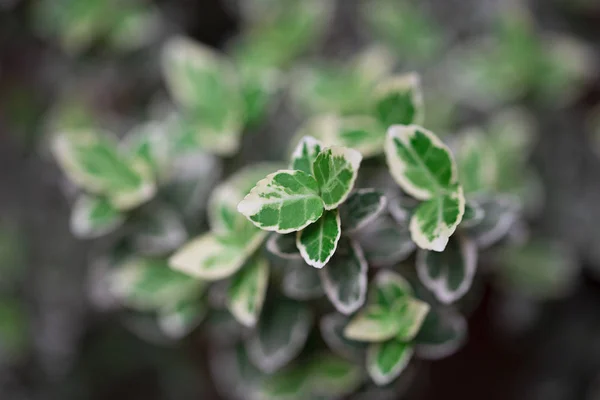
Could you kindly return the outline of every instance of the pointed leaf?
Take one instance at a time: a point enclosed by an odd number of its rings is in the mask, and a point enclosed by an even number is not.
[[[318,155],[324,147],[318,140],[311,136],[304,136],[298,144],[291,157],[290,169],[295,170],[299,170],[305,172],[306,174],[313,175],[313,164]]]
[[[288,297],[292,299],[303,301],[321,297],[324,294],[320,278],[317,270],[306,265],[306,264],[300,257],[299,261],[290,262],[285,268],[285,272],[282,282],[282,292]]]
[[[436,298],[444,304],[449,304],[454,302],[461,298],[470,288],[473,281],[477,265],[477,246],[473,241],[465,237],[457,238],[453,237],[443,252],[434,252],[422,250],[418,252],[416,264],[419,278],[426,287],[433,292]]]
[[[417,299],[406,297],[400,299],[393,305],[393,309],[396,316],[399,329],[396,335],[396,338],[402,341],[407,342],[411,341],[418,333],[428,313],[430,308],[429,304]]]
[[[248,258],[253,254],[263,241],[265,236],[264,232],[258,231],[246,240],[236,240],[208,233],[190,241],[175,253],[169,260],[169,265],[174,269],[182,272],[191,276],[210,281],[223,279],[233,274],[240,269]]]
[[[273,373],[287,364],[300,353],[306,342],[312,323],[312,315],[310,311],[304,304],[286,299],[277,299],[277,301],[266,302],[265,307],[254,334],[246,344],[248,354],[253,363],[266,373]]]
[[[148,179],[144,165],[137,163],[127,163],[117,151],[117,146],[115,142],[111,141],[108,135],[97,132],[87,131],[78,131],[55,136],[52,148],[55,157],[68,177],[79,186],[92,193],[106,195],[116,208],[124,210],[135,207],[148,200],[155,194],[156,188],[154,182]]]
[[[387,199],[381,192],[373,189],[359,189],[351,193],[344,204],[340,208],[341,217],[344,233],[350,233],[360,229],[375,219],[387,206]]]
[[[347,339],[370,342],[378,342],[390,339],[396,336],[400,329],[396,314],[392,308],[383,307],[379,305],[369,305],[351,319],[350,323],[346,327],[344,331],[344,335]]]
[[[414,292],[408,281],[398,273],[387,270],[383,270],[376,275],[371,284],[369,298],[369,303],[378,305],[385,308],[392,308],[396,304],[399,299],[406,297],[413,297]]]
[[[302,259],[302,258],[296,245],[296,233],[285,234],[281,234],[273,233],[269,238],[266,244],[266,247],[269,252],[281,258],[292,260]]]
[[[319,325],[322,338],[330,349],[340,355],[351,360],[358,360],[361,358],[366,346],[364,343],[348,339],[344,335],[344,330],[348,322],[348,318],[338,313],[331,313],[322,317]]]
[[[449,191],[456,191],[458,180],[457,168],[448,147],[430,131],[415,125],[407,126],[396,125],[389,128],[385,148],[387,162],[392,176],[405,192],[418,199],[423,200],[431,199]]]
[[[269,264],[264,258],[256,256],[234,276],[228,291],[227,307],[239,322],[245,326],[251,327],[256,324],[262,308],[266,294],[269,274]]]
[[[204,291],[205,284],[201,281],[192,278],[177,271],[172,271],[164,259],[142,258],[133,257],[127,260],[109,276],[110,291],[118,298],[132,308],[151,311],[164,308],[170,305],[174,306],[184,299],[195,297]]]
[[[320,219],[315,223],[305,228],[297,234],[296,244],[304,261],[311,266],[319,269],[326,265],[335,252],[341,235],[341,221],[337,210],[325,211]]]
[[[420,124],[423,120],[424,109],[419,76],[414,73],[405,75],[392,77],[388,78],[382,82],[375,88],[374,95],[374,115],[384,127],[389,127],[393,125],[403,125]]]
[[[443,251],[447,244],[450,237],[454,232],[462,220],[465,208],[465,199],[460,185],[455,192],[448,193],[429,200],[420,205],[411,219],[410,226],[410,230],[412,239],[420,248],[435,251]]]
[[[368,266],[361,249],[356,243],[352,242],[348,239],[344,237],[341,241],[335,254],[327,264],[319,273],[326,294],[337,310],[343,314],[347,315],[351,314],[357,310],[364,304],[367,290],[367,272]]]
[[[355,150],[348,148],[335,146],[323,150],[316,158],[313,165],[314,174],[319,187],[321,197],[324,203],[325,209],[330,210],[335,208],[346,200],[354,185],[362,158],[361,154]]]
[[[82,195],[77,200],[73,207],[70,222],[71,231],[77,238],[96,238],[102,236],[111,232],[118,228],[124,222],[124,215],[117,209],[104,197],[95,197]]]
[[[201,123],[201,129],[197,132],[198,136],[210,135],[216,138],[222,137],[233,138],[231,145],[220,149],[214,148],[221,154],[231,154],[237,149],[243,121],[243,103],[240,86],[232,65],[216,52],[211,49],[184,37],[176,37],[168,41],[165,45],[162,56],[162,66],[167,85],[171,94],[183,109],[193,115],[193,120]],[[209,150],[214,145],[209,141],[200,140]]]
[[[301,171],[280,170],[259,181],[246,197],[238,205],[238,211],[244,215],[259,228],[280,233],[287,233],[300,230],[319,219],[323,213],[324,208],[323,203],[319,195],[319,186],[313,177]]]
[[[412,344],[402,342],[396,339],[392,339],[382,343],[371,344],[368,349],[367,354],[367,369],[370,376],[377,385],[382,386],[387,385],[400,375],[408,364],[414,352],[414,349]]]

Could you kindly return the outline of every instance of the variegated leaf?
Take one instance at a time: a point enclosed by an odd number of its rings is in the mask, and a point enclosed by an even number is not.
[[[313,167],[314,175],[318,184],[320,195],[323,201],[325,209],[330,210],[335,208],[346,200],[354,185],[362,158],[361,154],[355,150],[348,148],[335,146],[323,150],[317,157],[314,162]]]
[[[313,163],[321,151],[325,147],[318,140],[311,136],[305,136],[300,141],[291,156],[290,169],[295,170],[299,170],[305,172],[306,174],[313,175]]]
[[[385,128],[395,125],[404,125],[419,124],[423,122],[424,115],[423,98],[421,91],[419,76],[415,73],[392,77],[384,79],[375,89],[373,97],[374,111],[374,115]]]
[[[343,229],[345,233],[350,233],[360,229],[374,220],[387,206],[387,199],[381,192],[373,189],[358,189],[351,193],[344,204],[340,207],[340,211]]]
[[[341,221],[337,210],[324,211],[320,219],[297,233],[296,245],[302,257],[307,264],[315,268],[319,269],[324,267],[335,253],[341,234]]]
[[[102,236],[111,232],[118,228],[124,222],[124,215],[109,202],[107,198],[81,195],[77,200],[73,207],[71,215],[70,224],[71,231],[77,238],[96,238]]]
[[[367,370],[371,378],[377,385],[382,386],[387,385],[400,375],[407,366],[414,352],[414,347],[412,344],[403,342],[397,339],[391,339],[382,343],[371,344],[367,351]]]
[[[269,266],[267,260],[261,257],[257,256],[251,260],[233,277],[228,291],[227,304],[229,310],[241,324],[251,327],[255,325],[261,312],[266,294],[269,274]]]

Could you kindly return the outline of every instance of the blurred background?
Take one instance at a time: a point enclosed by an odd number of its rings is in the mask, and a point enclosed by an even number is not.
[[[514,285],[483,278],[475,288],[467,342],[459,352],[444,360],[420,363],[410,385],[388,398],[425,399],[491,399],[600,400],[600,55],[600,2],[596,0],[536,0],[529,1],[475,0],[379,1],[337,0],[327,17],[323,32],[291,67],[312,62],[343,66],[357,51],[374,42],[385,44],[397,60],[400,71],[421,73],[428,114],[431,109],[431,129],[446,134],[474,125],[483,125],[507,107],[525,112],[536,135],[526,165],[536,175],[526,235],[556,242],[568,249],[569,259],[556,271],[543,269],[557,260],[553,253],[521,264]],[[260,24],[261,7],[270,7],[267,0],[255,7],[245,0],[158,0],[154,1],[66,0],[0,0],[0,399],[157,399],[220,399],[209,372],[210,344],[202,328],[175,342],[156,338],[122,309],[109,304],[95,290],[92,266],[107,245],[107,240],[77,240],[69,231],[71,189],[49,153],[47,135],[53,124],[94,122],[121,135],[138,123],[159,113],[166,94],[159,61],[161,42],[175,34],[184,34],[204,44],[228,52],[231,41],[252,24]],[[225,159],[225,173],[251,161],[280,159],[303,116],[285,93],[269,113],[268,121],[244,135],[240,154]]]

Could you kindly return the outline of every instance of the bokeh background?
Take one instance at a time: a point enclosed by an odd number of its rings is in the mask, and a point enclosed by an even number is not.
[[[176,343],[151,340],[126,323],[123,310],[99,306],[94,297],[90,266],[103,248],[103,241],[78,241],[69,231],[69,188],[47,149],[47,126],[53,110],[67,98],[76,104],[83,104],[106,125],[121,133],[147,116],[147,111],[165,91],[158,65],[159,44],[174,33],[183,33],[207,45],[222,48],[241,29],[244,0],[160,0],[140,3],[157,14],[143,46],[122,49],[105,38],[94,39],[84,50],[67,47],[47,31],[59,2],[27,0],[0,0],[0,399],[145,399],[218,399],[208,368],[209,343],[200,329]],[[422,364],[410,387],[395,398],[420,399],[489,399],[600,400],[600,67],[600,3],[596,0],[539,0],[526,2],[534,21],[536,41],[555,43],[559,34],[571,39],[561,57],[583,68],[575,83],[536,95],[527,90],[510,99],[510,103],[525,107],[535,121],[537,137],[529,164],[540,177],[545,199],[530,216],[531,236],[560,241],[573,252],[575,279],[568,292],[553,299],[539,300],[488,282],[477,289],[481,299],[469,318],[469,340],[459,353],[440,361]],[[453,106],[458,103],[447,83],[458,79],[454,69],[440,71],[439,66],[492,31],[503,0],[430,0],[417,2],[403,1],[423,14],[427,23],[407,28],[407,43],[403,43],[402,69],[423,72],[424,80],[443,81],[437,92]],[[360,11],[364,1],[338,0],[326,33],[307,57],[344,61],[369,40]],[[242,154],[228,161],[227,170],[256,159],[279,159],[300,119],[284,105],[277,108],[266,125],[244,139]],[[484,121],[491,111],[476,100],[456,108],[449,130]],[[432,52],[409,47],[432,32],[443,40]],[[106,18],[117,18],[122,9],[116,6]],[[533,77],[543,73],[531,65]]]

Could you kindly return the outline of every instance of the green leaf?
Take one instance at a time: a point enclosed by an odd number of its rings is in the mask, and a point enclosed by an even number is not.
[[[3,363],[11,364],[16,361],[23,361],[23,358],[27,356],[28,351],[31,351],[32,339],[32,328],[30,325],[30,321],[27,317],[27,309],[26,304],[11,296],[12,297],[0,297],[0,320],[3,322],[0,325],[0,346],[2,353]]]
[[[192,301],[188,300],[182,301],[174,306],[163,309],[159,312],[158,319],[158,324],[162,332],[170,338],[175,339],[180,339],[187,335],[201,323],[207,314],[208,308],[205,300],[192,299]]]
[[[514,224],[520,213],[520,204],[513,196],[507,195],[482,195],[473,199],[473,203],[483,210],[483,219],[476,225],[466,227],[466,234],[474,240],[479,248],[488,248],[506,236],[510,229]]]
[[[240,85],[232,65],[220,55],[211,49],[184,37],[178,37],[168,40],[164,47],[162,57],[162,68],[170,94],[184,110],[185,118],[190,118],[184,125],[196,126],[194,134],[204,148],[226,155],[233,154],[238,148],[242,128],[244,107]],[[221,143],[227,143],[226,146],[215,146],[215,141],[202,140],[209,135]],[[227,138],[226,142],[220,141]]]
[[[374,189],[358,189],[351,193],[344,204],[340,208],[341,219],[344,232],[351,233],[360,229],[374,220],[387,206],[387,199],[381,192]]]
[[[376,275],[371,284],[371,288],[369,296],[369,303],[381,306],[387,308],[392,308],[398,300],[407,297],[413,297],[414,292],[411,286],[407,280],[399,274],[388,270],[383,270]]]
[[[107,234],[113,231],[123,224],[124,218],[123,214],[117,209],[105,197],[96,197],[81,195],[74,204],[71,215],[70,223],[71,231],[76,237],[85,239],[92,238],[96,238]]]
[[[302,171],[309,175],[313,175],[313,163],[323,148],[323,145],[318,140],[311,136],[305,136],[300,141],[291,156],[290,169]]]
[[[318,184],[313,177],[301,171],[280,170],[259,181],[246,197],[238,205],[238,211],[244,215],[259,228],[280,233],[287,233],[300,230],[319,219],[323,213],[324,207],[323,202],[320,197]]]
[[[210,281],[223,279],[233,274],[241,268],[246,261],[262,243],[265,237],[265,232],[257,231],[247,238],[238,239],[221,236],[209,233],[200,236],[190,241],[169,258],[169,264],[172,268],[194,277]]]
[[[269,274],[269,266],[267,260],[258,256],[253,259],[236,274],[232,279],[228,292],[227,304],[228,308],[238,321],[245,326],[251,327],[256,324],[262,308],[266,294]]]
[[[419,251],[417,255],[416,267],[419,278],[426,288],[432,291],[437,299],[444,304],[450,304],[460,299],[470,288],[475,275],[477,264],[477,246],[473,241],[465,237],[457,238],[453,237],[443,252]]]
[[[407,224],[397,224],[388,214],[383,214],[357,232],[357,239],[370,266],[392,266],[404,260],[413,253],[416,247],[410,236]]]
[[[396,316],[399,329],[396,335],[396,338],[402,341],[407,342],[411,341],[418,333],[429,311],[430,305],[420,300],[408,297],[404,297],[396,301],[393,307],[394,312]]]
[[[356,243],[344,237],[340,242],[337,250],[335,254],[323,269],[319,271],[323,287],[328,298],[339,312],[346,315],[352,314],[364,304],[367,291],[367,272],[368,266],[361,249]]]
[[[393,177],[405,192],[420,200],[428,200],[439,196],[447,192],[455,192],[458,184],[458,177],[457,168],[449,148],[431,132],[421,127],[412,125],[413,126],[392,126],[388,131],[385,149],[388,166]]]
[[[461,182],[465,193],[471,193],[483,191],[490,191],[494,189],[496,185],[497,169],[496,154],[485,134],[481,130],[472,128],[461,133],[458,137],[458,141],[456,146],[457,152],[457,164]]]
[[[55,136],[52,145],[53,154],[70,180],[91,193],[107,196],[112,204],[119,209],[124,210],[136,207],[154,196],[156,189],[154,182],[149,179],[144,165],[133,162],[128,164],[117,151],[117,144],[106,135],[98,132],[83,130]]]
[[[350,322],[346,327],[344,331],[344,335],[347,339],[370,342],[381,342],[395,337],[400,330],[400,326],[398,322],[397,315],[392,307],[385,307],[376,304],[367,306],[353,317]]]
[[[286,266],[282,282],[282,292],[289,298],[297,300],[304,301],[321,297],[324,294],[320,278],[318,272],[315,268],[309,268],[301,258],[299,261],[292,261]]]
[[[156,180],[163,180],[169,176],[171,172],[171,144],[167,132],[167,127],[164,123],[150,122],[135,127],[134,129],[127,133],[122,146],[129,159],[135,160],[146,164],[146,168],[151,171],[152,177]]]
[[[414,352],[414,345],[400,341],[396,339],[392,339],[381,343],[371,344],[367,351],[367,371],[374,382],[381,387],[388,384],[398,377],[407,366]]]
[[[344,331],[348,322],[348,318],[338,313],[331,313],[322,317],[319,325],[322,338],[330,349],[336,353],[350,360],[360,360],[366,347],[365,343],[347,339],[344,335]]]
[[[311,389],[314,394],[324,396],[327,398],[335,398],[353,393],[363,382],[363,372],[361,367],[357,364],[346,360],[330,353],[324,353],[313,358],[310,363],[309,372],[309,377]]]
[[[419,124],[423,122],[423,99],[420,86],[420,79],[417,74],[412,73],[406,75],[390,77],[381,82],[375,89],[373,102],[374,106],[374,115],[383,126],[387,128],[393,125],[404,125]]]
[[[348,148],[334,146],[323,150],[316,158],[313,165],[314,175],[316,179],[324,205],[325,209],[330,210],[335,208],[346,200],[355,183],[362,157],[360,153],[355,150]]]
[[[266,244],[266,247],[269,252],[281,258],[292,260],[302,259],[302,258],[296,245],[296,233],[285,234],[281,234],[273,233],[269,238]]]
[[[306,263],[315,268],[323,268],[329,261],[335,252],[341,235],[341,221],[337,210],[325,211],[319,220],[315,223],[305,228],[301,231],[297,233],[296,245],[302,257]]]
[[[265,308],[258,323],[256,331],[246,344],[246,348],[251,361],[265,373],[273,373],[287,364],[300,353],[307,339],[312,323],[312,315],[309,309],[303,304],[295,301],[284,299],[278,299],[274,301],[265,302]]]
[[[272,171],[277,168],[277,164],[273,163],[259,163],[241,169],[232,175],[225,181],[218,185],[211,193],[208,204],[208,218],[210,227],[213,232],[226,235],[232,234],[236,235],[247,230],[253,230],[252,224],[242,215],[237,210],[237,206],[251,190],[257,182]]]
[[[109,277],[109,283],[111,292],[129,307],[144,311],[152,311],[165,308],[170,306],[174,306],[184,299],[196,297],[204,291],[205,286],[204,282],[192,278],[177,271],[170,269],[166,261],[162,259],[132,257],[122,263]]]
[[[459,185],[456,191],[451,193],[447,193],[422,203],[417,209],[411,220],[409,227],[412,239],[420,248],[435,251],[443,251],[452,235],[462,220],[465,208],[465,199],[461,188]]]
[[[467,323],[464,317],[451,309],[432,308],[428,314],[418,334],[415,339],[416,347],[416,352],[419,358],[434,360],[445,358],[455,353],[464,343],[467,337]]]

